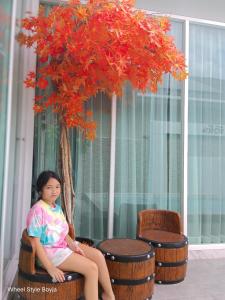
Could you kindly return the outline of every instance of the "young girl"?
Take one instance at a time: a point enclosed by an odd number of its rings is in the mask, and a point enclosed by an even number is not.
[[[81,273],[85,277],[84,294],[86,300],[98,300],[98,279],[103,289],[102,300],[115,300],[111,285],[108,271],[104,257],[99,250],[90,247],[72,240],[68,234],[68,225],[64,215],[60,206],[55,203],[61,192],[61,181],[57,174],[51,171],[44,171],[39,176],[37,182],[37,190],[39,194],[39,199],[30,210],[27,219],[27,229],[28,235],[34,239],[36,247],[38,262],[50,275],[55,281],[62,282],[65,280],[63,271],[72,271]]]

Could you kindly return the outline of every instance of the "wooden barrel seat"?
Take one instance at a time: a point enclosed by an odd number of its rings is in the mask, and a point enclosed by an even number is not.
[[[182,233],[182,226],[180,216],[179,212],[167,210],[150,209],[146,209],[148,210],[143,210],[138,212],[137,221],[138,221],[137,226],[137,236],[143,232],[143,231],[150,230],[160,230],[177,233],[180,234]]]
[[[52,277],[43,269],[36,266],[35,261],[35,246],[33,241],[27,234],[26,230],[24,230],[22,235],[20,252],[19,259],[18,282],[19,293],[23,299],[28,300],[50,300],[54,299],[57,300],[80,299],[83,295],[83,290],[84,280],[82,275],[78,273],[74,272],[65,272],[65,281],[62,283],[56,283],[52,281]]]
[[[104,254],[110,275],[112,285],[116,300],[142,300],[151,299],[153,293],[154,283],[154,273],[155,259],[152,246],[149,245],[143,241],[130,239],[108,239],[99,243],[96,247]]]
[[[147,242],[154,247],[155,251],[155,282],[161,284],[172,284],[177,283],[183,281],[186,275],[187,264],[188,254],[188,241],[186,235],[166,231],[158,230],[146,230],[139,234],[138,238]]]

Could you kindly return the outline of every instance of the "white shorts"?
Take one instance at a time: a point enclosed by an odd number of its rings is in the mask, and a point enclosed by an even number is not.
[[[54,255],[53,257],[49,258],[54,266],[58,266],[66,260],[73,252],[70,248],[66,247],[68,248],[62,248],[58,250],[57,251]]]
[[[57,248],[57,250],[54,248],[50,248],[44,247],[46,254],[48,258],[52,263],[53,265],[57,267],[58,266],[62,263],[73,253],[74,253],[69,247],[63,248]],[[44,267],[43,266],[39,259],[37,259],[37,263],[40,267]],[[76,241],[76,244],[79,245],[79,242]]]

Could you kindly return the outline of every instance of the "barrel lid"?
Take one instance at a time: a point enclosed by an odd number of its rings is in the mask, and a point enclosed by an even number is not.
[[[116,238],[112,239],[108,239],[101,242],[97,245],[97,247],[104,255],[105,253],[105,257],[111,259],[111,260],[128,262],[129,261],[137,261],[146,260],[154,256],[153,250],[151,246],[144,242],[140,240],[123,238]]]
[[[186,236],[182,234],[175,233],[161,230],[146,230],[142,232],[138,237],[139,238],[146,241],[151,243],[153,246],[157,247],[157,245],[161,245],[158,247],[174,247],[176,248],[181,247],[184,245],[188,244],[188,240]]]

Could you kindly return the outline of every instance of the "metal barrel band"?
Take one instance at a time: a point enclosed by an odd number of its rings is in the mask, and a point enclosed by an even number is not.
[[[131,286],[144,284],[154,279],[155,275],[156,274],[152,274],[142,279],[115,279],[111,278],[111,283],[115,285],[126,285]]]
[[[166,284],[166,285],[179,283],[185,280],[184,279],[184,278],[181,279],[173,281],[167,281],[159,280],[155,280],[155,283],[160,284]]]
[[[183,260],[185,261],[171,262],[162,262],[156,261],[155,264],[157,267],[175,267],[185,265],[187,262],[187,260]]]
[[[170,249],[177,248],[181,248],[187,245],[188,245],[188,241],[187,237],[183,236],[185,237],[184,241],[178,242],[159,242],[154,240],[150,240],[146,238],[142,237],[139,237],[137,238],[146,242],[150,245],[151,245],[156,248],[166,248]]]
[[[48,273],[44,274],[37,273],[35,274],[28,274],[24,272],[20,269],[19,270],[18,274],[25,279],[34,282],[51,283],[56,283],[58,282],[54,282],[52,278]],[[82,275],[78,273],[72,272],[74,273],[69,273],[65,274],[65,281],[63,282],[68,282],[72,280],[76,280],[82,277]]]
[[[105,257],[105,258],[109,260],[127,263],[128,262],[136,262],[145,261],[153,257],[154,256],[154,252],[153,251],[143,255],[129,255],[131,256],[123,255],[113,255],[112,253],[106,252],[105,252],[101,250]]]

